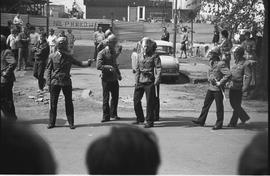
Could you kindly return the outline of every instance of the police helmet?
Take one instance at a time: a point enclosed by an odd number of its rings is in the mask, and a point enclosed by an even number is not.
[[[66,37],[58,37],[56,41],[56,45],[58,48],[59,49],[66,49],[67,47],[67,43],[68,45]]]
[[[106,29],[104,36],[105,34],[105,38],[109,37],[110,34],[111,36],[112,32],[109,28],[107,31]]]
[[[109,43],[110,42],[117,42],[117,38],[114,34],[110,34],[112,35],[109,35],[107,39]]]

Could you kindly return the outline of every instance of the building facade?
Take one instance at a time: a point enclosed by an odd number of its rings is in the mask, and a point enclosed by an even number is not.
[[[152,19],[157,20],[162,20],[166,21],[172,19],[172,3],[168,0],[84,0],[84,4],[86,7],[86,18],[91,19],[114,19],[124,21],[143,21]]]

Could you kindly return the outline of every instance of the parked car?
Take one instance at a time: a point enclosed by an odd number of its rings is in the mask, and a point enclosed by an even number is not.
[[[160,40],[155,40],[155,41],[157,45],[156,53],[159,54],[161,61],[161,70],[162,74],[161,75],[162,80],[166,79],[166,80],[170,79],[169,80],[175,81],[178,79],[179,73],[179,63],[178,59],[173,56],[173,44],[174,43]]]
[[[161,79],[164,80],[176,81],[178,79],[179,73],[179,62],[177,58],[173,57],[173,44],[174,43],[160,40],[155,40],[155,41],[157,45],[156,53],[160,56],[161,62]],[[135,61],[138,54],[136,51],[139,51],[139,48],[136,49],[135,48],[131,56],[132,64],[132,69],[135,70],[135,65],[133,64],[137,61]],[[141,46],[136,46],[139,47]],[[134,61],[132,60],[135,59]]]

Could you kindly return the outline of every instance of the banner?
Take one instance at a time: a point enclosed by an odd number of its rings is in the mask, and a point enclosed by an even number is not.
[[[201,4],[201,0],[174,0],[173,3],[173,9],[175,9],[175,1],[177,1],[177,10],[195,10],[199,8]]]

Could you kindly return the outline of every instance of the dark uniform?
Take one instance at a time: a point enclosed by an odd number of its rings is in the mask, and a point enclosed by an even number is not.
[[[8,118],[8,120],[15,121],[17,118],[15,111],[15,108],[13,100],[13,93],[12,88],[13,90],[13,84],[15,80],[14,70],[15,70],[17,63],[13,55],[12,51],[7,49],[8,50],[5,50],[1,51],[1,89],[0,91],[1,105],[0,111],[2,111],[4,117]],[[1,37],[1,43],[2,41],[2,35]],[[1,50],[2,48],[2,43],[1,45]]]
[[[118,67],[116,58],[119,56],[120,52],[116,52],[116,50],[114,49],[110,49],[107,45],[103,50],[98,53],[97,58],[97,69],[102,71],[101,77],[102,81],[103,95],[103,117],[102,122],[105,122],[110,120],[110,116],[112,118],[119,118],[117,113],[117,109],[119,96],[119,85],[118,80],[121,80],[121,74]],[[109,107],[109,95],[111,92],[111,102]]]
[[[50,91],[50,117],[49,124],[48,128],[51,128],[55,126],[56,119],[57,113],[57,108],[58,98],[61,90],[62,90],[65,97],[65,103],[66,115],[71,129],[75,128],[74,127],[74,111],[72,99],[72,85],[70,72],[72,64],[83,67],[91,65],[90,64],[90,63],[86,61],[81,62],[74,59],[71,55],[66,52],[60,52],[59,50],[54,53],[50,54],[48,63],[47,67],[48,71],[47,83],[49,87]]]
[[[249,61],[245,60],[242,55],[239,61],[238,59],[235,65],[231,68],[232,77],[229,86],[230,89],[229,92],[230,103],[233,109],[233,113],[232,117],[228,126],[231,127],[235,127],[239,118],[243,123],[250,119],[248,115],[241,106],[242,96],[242,92],[248,91],[247,90],[251,80],[251,70]],[[243,53],[244,55],[244,50]]]
[[[153,54],[149,56],[148,55],[144,55],[141,52],[138,56],[138,63],[136,68],[136,72],[135,79],[136,83],[134,93],[134,108],[137,119],[136,119],[138,123],[141,123],[145,121],[145,119],[141,103],[141,100],[145,91],[146,95],[147,106],[146,111],[146,116],[147,126],[152,127],[155,119],[154,118],[154,109],[156,104],[155,85],[155,83],[159,83],[160,82],[161,70],[161,63],[159,55]],[[159,85],[157,84],[156,84],[157,87]]]
[[[165,31],[165,33],[164,31],[161,37],[161,40],[166,41],[170,42],[169,41],[170,36],[169,32]]]
[[[33,76],[38,79],[38,83],[40,91],[41,89],[42,91],[45,85],[46,81],[44,78],[44,75],[45,69],[49,54],[50,50],[49,46],[46,40],[44,41],[38,41],[35,45],[33,49],[35,61],[34,65],[34,69]]]
[[[227,66],[224,61],[217,61],[220,59],[218,58],[210,64],[211,68],[209,69],[208,78],[209,82],[210,82],[208,90],[206,94],[206,95],[200,116],[197,120],[193,120],[193,122],[202,126],[204,125],[211,105],[214,100],[216,101],[216,108],[217,120],[213,129],[218,129],[222,128],[224,116],[223,95],[222,91],[224,90],[224,86],[231,76],[230,70]],[[221,86],[217,86],[217,82],[219,82]]]

